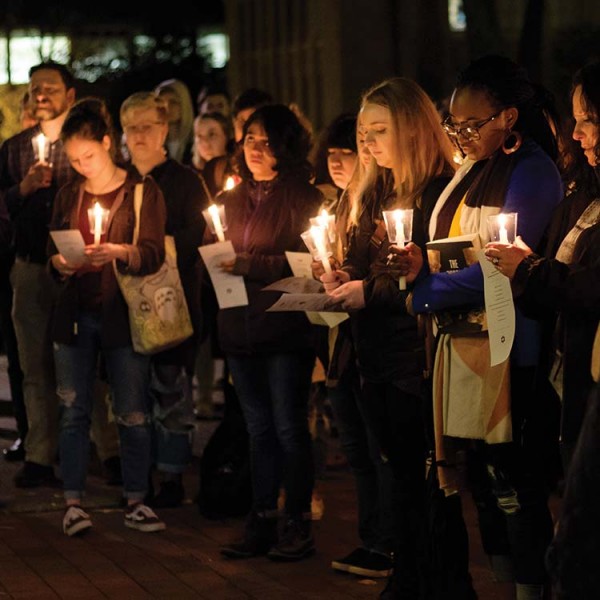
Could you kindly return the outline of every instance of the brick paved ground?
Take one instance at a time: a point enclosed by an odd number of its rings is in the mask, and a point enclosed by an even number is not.
[[[195,464],[185,475],[186,503],[183,507],[160,512],[169,528],[163,533],[145,534],[124,528],[122,511],[118,508],[120,489],[106,486],[94,463],[89,477],[87,502],[95,528],[83,538],[69,539],[61,533],[62,501],[60,491],[43,488],[32,490],[14,490],[12,478],[18,466],[10,464],[0,458],[0,496],[9,499],[8,509],[0,512],[0,598],[29,599],[69,598],[80,599],[110,598],[132,600],[141,598],[233,600],[242,599],[272,600],[317,599],[375,599],[383,588],[383,582],[333,572],[329,566],[331,559],[339,557],[357,545],[353,483],[348,470],[330,471],[317,485],[326,505],[323,519],[313,524],[318,553],[305,561],[289,564],[273,563],[264,558],[231,562],[219,556],[219,545],[237,535],[243,520],[210,521],[200,516],[193,501],[198,485]],[[471,542],[471,570],[480,600],[508,600],[514,598],[510,585],[493,583],[481,549],[474,511],[469,498],[465,498],[466,516]],[[8,446],[12,419],[0,418],[0,449]],[[196,448],[198,454],[215,424],[199,423]],[[2,398],[2,364],[0,360],[0,398]]]

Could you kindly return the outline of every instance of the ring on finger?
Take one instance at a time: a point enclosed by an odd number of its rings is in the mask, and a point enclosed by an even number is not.
[[[492,258],[492,262],[496,267],[499,264],[500,260],[498,257],[494,257]]]

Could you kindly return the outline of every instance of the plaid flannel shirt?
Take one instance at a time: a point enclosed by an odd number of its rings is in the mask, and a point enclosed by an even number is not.
[[[51,186],[37,191],[27,197],[22,197],[19,192],[19,185],[35,161],[32,139],[42,132],[38,124],[6,140],[0,148],[0,200],[8,210],[13,228],[13,237],[12,241],[16,255],[23,259],[42,264],[46,262],[46,247],[48,235],[48,226],[52,213],[53,202],[59,188],[74,178],[76,174],[70,165],[63,149],[62,141],[58,140],[51,144],[50,162],[52,163],[53,177]]]

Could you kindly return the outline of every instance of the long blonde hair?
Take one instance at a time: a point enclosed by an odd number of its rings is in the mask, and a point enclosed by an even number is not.
[[[171,154],[171,158],[181,161],[185,158],[185,152],[188,146],[192,145],[194,134],[193,129],[194,111],[193,104],[189,90],[186,84],[179,80],[175,79],[169,79],[157,85],[154,91],[160,97],[170,92],[178,99],[181,110],[181,119],[177,126],[169,125],[169,131],[167,139],[167,146]]]
[[[364,94],[361,103],[361,111],[368,104],[375,104],[386,108],[390,111],[392,119],[392,128],[396,143],[397,160],[391,169],[393,174],[398,206],[408,208],[419,205],[422,193],[431,178],[446,174],[451,175],[455,169],[453,158],[454,149],[440,123],[440,117],[432,101],[419,85],[411,79],[397,77],[386,80],[373,87]],[[365,170],[360,182],[355,188],[358,199],[365,191],[373,186],[381,171],[372,160],[370,166]]]

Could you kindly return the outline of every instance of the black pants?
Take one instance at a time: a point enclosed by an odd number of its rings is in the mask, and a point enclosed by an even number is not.
[[[548,506],[548,490],[543,468],[529,439],[531,427],[537,416],[530,408],[534,406],[534,368],[512,368],[511,377],[511,398],[513,429],[513,442],[504,444],[487,444],[476,441],[467,454],[469,483],[478,512],[481,536],[484,549],[488,555],[505,555],[513,557],[516,581],[525,584],[543,584],[546,580],[544,556],[553,534],[553,525]]]
[[[424,522],[425,484],[425,453],[426,449],[423,416],[423,397],[407,391],[416,387],[404,381],[380,383],[363,380],[362,387],[363,414],[377,441],[385,458],[389,461],[394,476],[392,505],[395,527],[394,553],[395,587],[399,597],[419,598],[419,574],[422,570],[420,545]]]
[[[23,374],[20,367],[17,343],[11,315],[12,307],[13,292],[9,278],[10,267],[0,264],[0,331],[7,357],[9,382],[13,407],[13,413],[16,420],[19,437],[24,441],[28,429],[26,412],[23,395]]]

